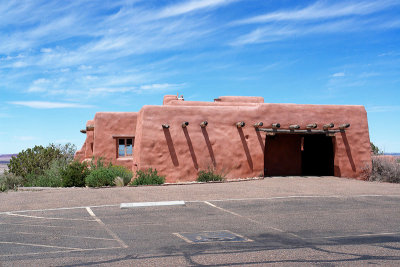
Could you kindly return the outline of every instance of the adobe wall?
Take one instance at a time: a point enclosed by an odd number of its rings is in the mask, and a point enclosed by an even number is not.
[[[165,95],[163,101],[163,105],[167,105],[190,106],[256,106],[261,103],[264,103],[264,98],[262,97],[234,96],[222,96],[216,99],[215,98],[215,102],[195,101],[186,101],[182,99],[178,99],[177,95]]]
[[[245,103],[264,103],[264,99],[263,97],[259,97],[241,96],[221,96],[219,97],[218,97],[217,101],[224,102]]]
[[[81,161],[85,160],[86,159],[91,159],[93,155],[93,149],[94,135],[94,131],[86,131],[86,137],[85,141],[80,150],[76,151],[74,158],[75,159]],[[86,128],[85,130],[94,125],[94,120],[88,120],[86,124]]]
[[[117,158],[118,149],[117,148],[117,137],[123,137],[134,136],[136,131],[137,116],[137,112],[99,112],[95,114],[94,123],[94,145],[93,154],[95,158],[101,157],[105,159],[106,162],[111,162],[116,165],[121,165],[131,169],[132,167],[132,158]],[[135,146],[136,140],[134,144]]]
[[[257,132],[252,125],[257,122],[262,121],[266,127],[274,123],[280,123],[282,129],[286,129],[292,124],[300,124],[303,130],[306,124],[317,123],[320,130],[323,124],[333,122],[336,126],[345,123],[350,123],[351,127],[347,129],[345,133],[336,133],[335,138],[335,156],[334,160],[335,176],[345,177],[360,178],[362,168],[370,164],[371,160],[367,116],[364,107],[360,106],[297,105],[293,104],[259,104],[243,106],[205,106],[185,105],[181,100],[182,104],[159,106],[144,106],[139,113],[136,134],[133,165],[133,170],[152,167],[157,169],[159,173],[166,176],[168,182],[192,181],[196,179],[198,170],[205,169],[209,166],[226,173],[228,178],[251,177],[262,175],[264,166],[265,133]],[[239,121],[244,121],[247,126],[239,129],[234,125]],[[208,120],[209,125],[205,128],[199,127],[200,121]],[[180,127],[183,120],[190,123],[187,128]],[[170,129],[163,129],[161,124],[170,124]],[[97,140],[95,135],[95,149],[103,144],[96,144]]]

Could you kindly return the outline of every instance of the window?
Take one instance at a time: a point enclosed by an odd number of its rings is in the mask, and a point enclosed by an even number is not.
[[[133,138],[118,138],[118,157],[132,157],[133,153]]]

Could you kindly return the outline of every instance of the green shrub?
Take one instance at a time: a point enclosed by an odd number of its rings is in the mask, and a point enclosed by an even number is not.
[[[112,171],[115,177],[119,177],[122,178],[124,185],[127,185],[131,180],[133,176],[133,172],[130,170],[122,166],[116,165],[109,167]]]
[[[134,180],[129,184],[132,185],[136,186],[140,185],[146,185],[163,184],[165,181],[165,176],[159,176],[156,169],[149,168],[144,171],[140,170],[136,171],[136,176]]]
[[[23,178],[7,172],[3,174],[0,174],[0,192],[4,192],[10,190],[16,190],[18,186],[22,185]]]
[[[90,162],[89,168],[92,170],[96,169],[103,168],[105,167],[104,158],[102,157],[98,157],[97,159],[93,156]],[[112,166],[111,161],[108,166],[109,167],[111,167]]]
[[[46,147],[40,146],[36,146],[20,152],[16,157],[12,157],[8,165],[9,172],[21,177],[25,178],[29,175],[34,175],[38,176],[44,174],[45,170],[49,169],[51,164],[55,160],[62,160],[68,163],[72,161],[74,154],[76,149],[74,145],[68,144],[63,146],[59,145],[50,144]]]
[[[71,164],[67,165],[67,167],[63,170],[61,172],[62,186],[65,187],[74,187],[72,186],[80,187],[84,187],[85,185],[85,178],[89,175],[90,171],[86,162],[73,161]]]
[[[67,168],[66,161],[61,159],[56,159],[58,160],[53,160],[50,165],[49,169],[46,169],[42,175],[28,175],[27,180],[24,185],[24,186],[47,187],[60,187],[63,185],[62,180],[62,171],[66,169]]]
[[[92,170],[91,170],[90,174],[86,177],[85,181],[87,186],[92,187],[110,186],[114,185],[114,179],[117,177],[112,169],[113,168],[108,168],[103,167]]]
[[[197,181],[200,182],[220,181],[224,181],[225,179],[225,177],[223,175],[216,173],[215,169],[209,168],[206,170],[200,170],[198,174]]]

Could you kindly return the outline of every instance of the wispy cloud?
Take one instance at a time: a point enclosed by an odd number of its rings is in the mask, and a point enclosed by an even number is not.
[[[272,12],[237,21],[233,24],[244,24],[261,23],[279,21],[297,21],[306,20],[327,19],[357,15],[365,15],[381,11],[395,5],[399,5],[399,1],[374,1],[342,2],[334,2],[318,1],[313,4],[303,8],[294,10]]]
[[[126,93],[130,92],[141,93],[154,93],[162,91],[162,92],[166,91],[171,90],[181,89],[184,85],[185,84],[168,84],[170,83],[159,84],[155,83],[157,84],[148,84],[139,86],[129,87],[105,87],[91,88],[89,92],[91,96],[92,95],[101,95],[117,93]]]
[[[47,89],[42,86],[48,86],[51,82],[50,80],[43,78],[41,78],[34,81],[33,81],[32,85],[28,90],[28,92],[43,92]]]
[[[91,108],[94,106],[90,105],[86,105],[74,103],[56,102],[36,101],[13,101],[8,103],[15,105],[24,106],[37,109],[48,109],[67,108]]]
[[[257,28],[253,29],[249,32],[238,37],[235,41],[231,42],[232,45],[240,45],[278,41],[290,37],[314,34],[341,33],[361,31],[369,31],[374,30],[400,27],[399,19],[395,17],[389,17],[381,16],[379,12],[389,9],[394,6],[400,6],[400,2],[388,0],[389,1],[363,1],[359,2],[351,1],[336,2],[318,1],[308,6],[297,9],[271,12],[232,22],[231,26],[250,25],[255,24]]]
[[[332,77],[344,77],[345,75],[345,73],[343,72],[338,72],[333,74],[332,73]]]
[[[205,9],[214,8],[222,5],[226,5],[238,0],[193,0],[191,1],[185,2],[170,6],[167,7],[161,10],[155,17],[156,18],[163,18],[175,16],[184,14]]]
[[[43,0],[28,2],[14,2],[0,3],[0,41],[0,76],[3,69],[7,74],[8,84],[15,84],[23,78],[31,77],[29,84],[24,84],[20,90],[44,97],[57,94],[74,95],[92,95],[97,92],[108,93],[130,92],[136,93],[166,90],[176,87],[177,83],[165,78],[171,77],[171,62],[166,62],[160,67],[154,68],[154,63],[165,58],[143,60],[141,55],[176,49],[188,49],[193,44],[197,45],[200,41],[205,42],[209,34],[215,32],[216,28],[210,26],[214,18],[208,14],[219,8],[225,7],[239,0],[183,0],[154,8],[154,4],[147,1],[113,1],[99,4],[95,1],[51,2]]]
[[[371,113],[378,113],[393,112],[400,111],[400,106],[388,106],[383,105],[379,106],[371,106],[367,107],[367,111]]]
[[[24,141],[22,142],[27,141],[32,141],[37,139],[36,137],[32,136],[14,136],[14,139],[20,141]]]

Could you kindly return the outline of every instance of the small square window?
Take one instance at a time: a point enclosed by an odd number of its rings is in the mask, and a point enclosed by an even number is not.
[[[132,157],[133,153],[133,138],[118,138],[118,157]]]

